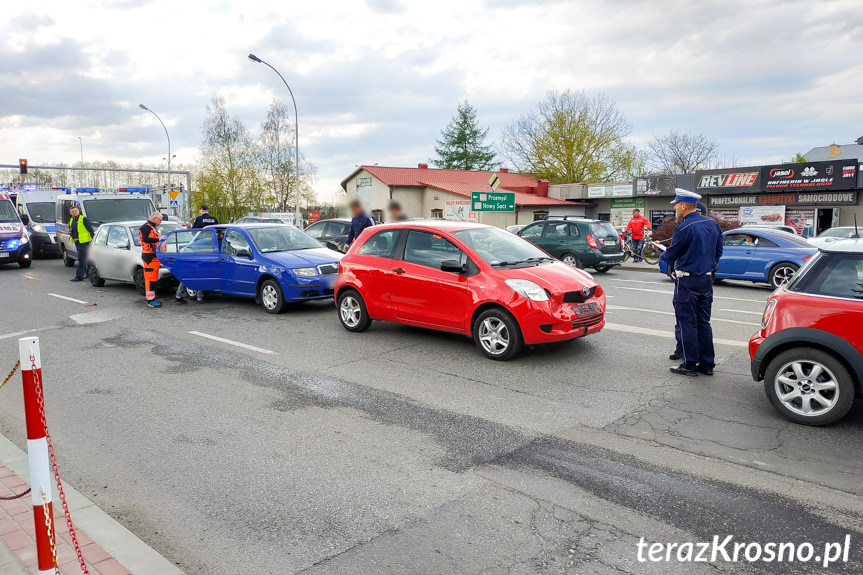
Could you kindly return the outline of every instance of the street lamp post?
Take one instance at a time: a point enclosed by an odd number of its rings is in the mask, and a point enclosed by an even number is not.
[[[295,152],[296,174],[297,179],[295,193],[295,226],[302,228],[300,217],[299,201],[300,191],[300,173],[299,152],[298,129],[298,110],[295,98],[290,87],[280,72],[267,62],[250,53],[248,57],[251,61],[264,64],[275,72],[282,80],[288,90],[292,100],[295,112]]]
[[[162,126],[165,132],[168,144],[168,154],[167,158],[168,176],[168,184],[173,190],[171,182],[171,160],[173,156],[171,154],[171,144],[169,135],[166,127],[159,116],[153,111],[144,105],[139,103],[140,108],[151,113],[155,116]]]
[[[81,160],[82,166],[82,168],[84,163],[83,148],[83,144],[82,137],[79,136],[78,139],[79,139],[80,151]]]

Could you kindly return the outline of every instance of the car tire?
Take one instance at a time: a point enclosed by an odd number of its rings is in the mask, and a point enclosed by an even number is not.
[[[609,266],[599,265],[601,266],[596,266],[593,268],[596,272],[601,274],[604,273],[608,272],[611,268],[613,266]]]
[[[95,265],[91,263],[88,266],[88,273],[90,284],[94,287],[101,287],[105,285],[105,280],[100,277],[97,269]]]
[[[784,262],[776,265],[770,270],[768,278],[770,284],[774,289],[780,287],[789,281],[799,268],[797,265],[788,262]]]
[[[61,256],[63,260],[64,267],[74,267],[76,263],[74,259],[69,256],[65,247],[61,247]]]
[[[32,257],[30,258],[23,258],[18,260],[18,264],[20,268],[28,268],[31,266],[32,262]]]
[[[579,269],[584,269],[578,258],[574,254],[570,253],[565,253],[560,257],[560,261],[566,264]]]
[[[477,318],[472,329],[474,340],[477,346],[488,358],[498,361],[506,361],[516,356],[521,350],[523,346],[523,337],[517,322],[513,316],[505,310],[498,308],[493,308],[483,312]]]
[[[262,306],[268,313],[275,314],[280,314],[284,310],[285,304],[285,299],[282,289],[277,280],[273,279],[267,279],[261,285],[259,293],[259,297]]]
[[[797,347],[782,352],[772,359],[766,367],[764,382],[765,392],[771,404],[784,418],[797,423],[815,426],[827,425],[838,421],[844,417],[852,407],[855,394],[854,380],[845,365],[832,354],[820,349],[809,347]],[[818,367],[819,373],[812,381],[811,374]],[[806,414],[807,405],[812,412]]]
[[[144,272],[142,267],[136,267],[136,268],[133,274],[133,280],[137,290],[140,295],[145,295],[146,291],[146,285],[144,276]]]
[[[365,331],[370,326],[372,322],[363,299],[359,292],[353,289],[346,289],[339,293],[337,305],[339,320],[341,324],[346,330],[357,333]]]

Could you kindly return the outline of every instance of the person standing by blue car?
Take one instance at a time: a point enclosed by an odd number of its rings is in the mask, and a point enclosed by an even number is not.
[[[672,373],[689,376],[712,375],[715,365],[715,355],[712,329],[710,325],[713,295],[713,274],[723,253],[722,231],[716,221],[697,212],[696,205],[701,196],[693,192],[677,188],[675,198],[672,203],[680,223],[674,231],[670,247],[662,254],[661,259],[666,263],[669,275],[676,279],[676,283],[673,301],[676,319],[680,329],[680,343],[683,363],[670,369]]]
[[[360,200],[355,199],[350,202],[349,206],[352,216],[351,223],[347,238],[343,247],[343,251],[347,252],[350,246],[356,238],[358,238],[364,229],[376,225],[374,218],[368,215],[365,211]]]
[[[210,225],[218,225],[219,221],[215,217],[210,215],[208,211],[208,206],[202,205],[199,210],[199,216],[193,221],[192,229],[201,229]],[[178,304],[186,304],[185,296],[190,295],[183,282],[180,282],[175,295],[175,302]],[[199,303],[205,303],[204,292],[199,290],[196,294],[196,301]]]

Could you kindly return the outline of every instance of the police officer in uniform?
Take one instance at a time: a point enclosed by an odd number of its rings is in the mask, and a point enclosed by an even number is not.
[[[193,222],[192,228],[197,229],[212,225],[219,225],[218,219],[208,213],[208,206],[202,205],[199,210],[199,215]],[[189,292],[181,281],[175,293],[175,302],[178,304],[186,304],[185,297]],[[198,303],[205,303],[204,291],[198,291],[196,295],[196,299]]]
[[[680,328],[679,323],[675,322],[675,335],[676,345],[675,350],[669,357],[670,360],[679,361],[683,358],[682,353],[680,339]],[[708,211],[705,205],[699,201],[696,206],[697,211],[702,215],[708,215]]]
[[[682,354],[682,364],[671,368],[672,373],[690,376],[713,375],[715,356],[710,320],[713,296],[713,275],[723,251],[722,234],[717,221],[698,213],[696,205],[701,196],[690,191],[677,188],[675,198],[672,203],[680,223],[674,231],[671,244],[661,257],[668,267],[668,273],[676,279],[675,291],[673,301],[676,319],[680,329],[680,342]]]

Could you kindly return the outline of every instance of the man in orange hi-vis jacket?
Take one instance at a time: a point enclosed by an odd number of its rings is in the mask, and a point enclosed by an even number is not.
[[[160,307],[162,304],[155,297],[154,284],[158,281],[160,264],[156,254],[157,247],[160,237],[158,227],[162,221],[162,215],[158,212],[154,212],[146,222],[139,229],[142,251],[142,257],[144,273],[146,299],[148,307]]]

